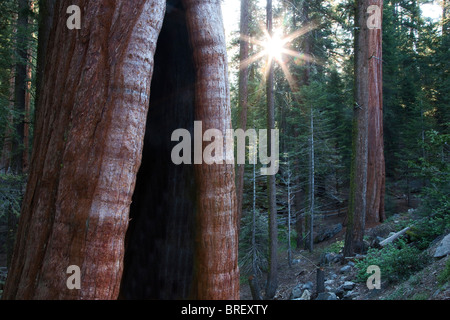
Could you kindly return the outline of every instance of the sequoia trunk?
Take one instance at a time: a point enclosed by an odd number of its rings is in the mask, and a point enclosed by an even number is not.
[[[195,171],[197,190],[197,200],[194,281],[195,286],[194,290],[196,299],[239,299],[239,271],[237,262],[238,256],[237,209],[234,174],[234,165],[222,164],[201,165],[195,164]],[[226,45],[220,4],[219,0],[183,0],[186,11],[186,16],[196,72],[195,95],[195,116],[197,121],[202,121],[203,130],[217,129],[225,134],[226,130],[231,128],[231,121],[230,98],[228,80]],[[225,158],[231,157],[224,149]]]
[[[367,12],[370,0],[357,0],[355,15],[355,35],[354,39],[355,57],[355,74],[354,95],[355,103],[354,107],[353,130],[352,155],[350,185],[349,204],[344,252],[345,257],[364,251],[363,238],[365,229],[367,206],[368,147],[369,108],[371,104],[371,97],[369,89],[371,81],[370,80],[373,68],[379,62],[371,57],[378,52],[371,51],[377,31],[368,28],[368,19],[369,15]]]
[[[54,24],[48,46],[44,76],[36,117],[34,145],[27,188],[23,203],[14,255],[3,296],[8,299],[117,299],[122,269],[124,236],[128,223],[128,212],[141,155],[153,65],[153,55],[165,8],[164,2],[154,0],[124,1],[93,0],[77,1],[61,0],[56,3]],[[66,27],[67,7],[74,4],[80,5],[82,15],[82,30],[70,30]],[[68,276],[65,271],[73,264],[81,268],[81,290],[69,290],[66,284]]]
[[[372,15],[369,19],[379,18],[380,19],[369,23],[377,23],[376,28],[366,30],[368,33],[367,45],[368,65],[367,85],[366,89],[368,92],[368,142],[367,197],[367,223],[372,224],[376,224],[385,221],[384,205],[385,185],[385,169],[384,154],[383,131],[383,106],[382,83],[382,23],[383,1],[379,0],[371,0],[367,5],[376,5],[379,9],[380,17],[373,17],[379,12],[368,12]]]

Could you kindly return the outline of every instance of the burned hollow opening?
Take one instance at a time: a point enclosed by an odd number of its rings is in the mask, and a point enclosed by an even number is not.
[[[141,167],[137,175],[136,184],[130,209],[130,221],[126,238],[124,264],[121,288],[121,297],[125,299],[181,299],[188,298],[192,288],[194,244],[195,182],[193,165],[175,165],[171,159],[171,150],[175,143],[171,141],[172,132],[181,127],[193,133],[194,115],[194,96],[195,74],[193,58],[187,30],[185,11],[180,0],[168,0],[163,24],[157,44],[150,96],[150,107],[148,112]]]

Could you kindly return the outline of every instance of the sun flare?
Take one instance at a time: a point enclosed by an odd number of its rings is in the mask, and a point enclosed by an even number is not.
[[[268,58],[267,67],[273,61],[277,62],[281,68],[292,89],[296,89],[296,82],[293,77],[287,66],[287,57],[289,56],[300,61],[317,62],[310,56],[288,48],[290,47],[292,41],[297,38],[316,28],[316,24],[312,23],[301,28],[293,33],[283,36],[281,30],[274,30],[272,37],[265,28],[261,28],[264,34],[264,40],[259,40],[254,38],[240,35],[243,40],[260,46],[263,49],[247,59],[241,64],[241,68],[244,68],[257,61],[266,57]]]
[[[264,49],[267,53],[270,59],[274,59],[279,62],[281,62],[284,49],[284,45],[287,43],[280,37],[279,33],[274,33],[272,37],[268,36],[264,43]]]

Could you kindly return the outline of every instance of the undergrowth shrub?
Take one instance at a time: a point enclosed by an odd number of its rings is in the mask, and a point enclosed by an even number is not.
[[[395,245],[390,244],[381,249],[371,248],[369,249],[365,258],[357,263],[356,262],[356,267],[359,271],[357,275],[357,280],[363,282],[371,275],[366,273],[366,271],[369,265],[375,265],[379,266],[381,273],[381,280],[393,283],[409,278],[409,276],[425,267],[429,260],[429,256],[424,252],[413,246],[408,245],[403,239],[398,239]]]

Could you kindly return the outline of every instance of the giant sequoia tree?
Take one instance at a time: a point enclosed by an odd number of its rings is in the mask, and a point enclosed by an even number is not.
[[[367,216],[373,221],[382,221],[384,214],[384,166],[382,128],[382,60],[381,23],[382,1],[366,0],[357,0],[355,15],[355,67],[354,71],[355,79],[354,97],[355,101],[353,127],[353,149],[351,169],[348,221],[344,252],[346,256],[363,251],[363,239]]]
[[[174,0],[166,2],[154,0],[125,1],[89,0],[69,1],[56,1],[53,27],[50,34],[37,110],[34,143],[28,184],[23,203],[14,255],[4,294],[5,299],[116,299],[121,291],[124,298],[170,298],[235,299],[239,297],[239,274],[237,263],[236,205],[233,165],[197,165],[175,171],[178,175],[165,176],[172,164],[155,161],[151,153],[156,150],[163,152],[162,159],[168,160],[166,141],[170,142],[170,128],[197,120],[202,121],[204,130],[212,128],[224,131],[231,127],[225,44],[219,1]],[[67,7],[75,4],[81,8],[81,30],[70,30],[66,27]],[[70,290],[66,285],[67,267],[75,264],[81,268],[81,289]],[[185,55],[185,63],[174,66],[164,64],[181,53]],[[130,227],[128,231],[131,199],[135,202]],[[177,262],[167,275],[164,266]],[[124,267],[132,275],[121,279]],[[176,282],[162,280],[178,274]],[[171,124],[168,117],[178,113]],[[174,109],[178,102],[182,102],[180,109]],[[160,261],[160,265],[152,265],[152,261]],[[168,209],[167,220],[162,214]],[[177,247],[185,250],[180,255]]]

